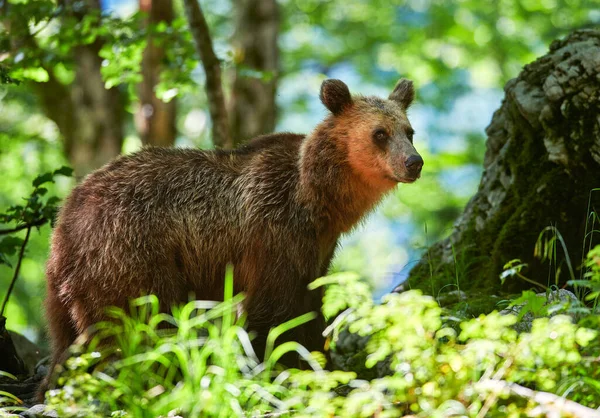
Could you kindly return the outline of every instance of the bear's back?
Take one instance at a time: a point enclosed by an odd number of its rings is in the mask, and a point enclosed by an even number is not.
[[[225,263],[238,261],[249,239],[255,240],[257,233],[267,231],[271,216],[282,215],[293,221],[298,217],[290,214],[299,210],[293,201],[299,148],[303,136],[279,134],[258,138],[236,151],[204,151],[188,149],[147,148],[129,156],[120,157],[89,176],[75,188],[62,209],[53,236],[52,249],[47,268],[48,281],[64,298],[86,300],[93,318],[84,323],[99,319],[103,307],[109,304],[123,306],[128,298],[151,292],[160,295],[163,303],[187,299],[187,292],[196,293],[196,297],[209,298],[221,290]],[[298,226],[281,225],[283,229],[292,230]],[[274,208],[275,201],[281,208]]]
[[[285,188],[295,188],[290,179],[297,178],[297,165],[300,144],[304,136],[291,134],[275,134],[256,138],[246,145],[234,151],[205,151],[193,149],[149,147],[131,155],[118,158],[90,175],[72,192],[61,215],[61,221],[69,222],[64,216],[65,212],[80,212],[82,205],[94,206],[112,217],[145,217],[147,221],[154,212],[161,212],[167,216],[193,213],[201,218],[224,215],[223,211],[227,211],[226,222],[232,222],[231,215],[239,215],[239,209],[244,205],[240,198],[257,189],[279,191]],[[288,196],[293,200],[293,193]]]

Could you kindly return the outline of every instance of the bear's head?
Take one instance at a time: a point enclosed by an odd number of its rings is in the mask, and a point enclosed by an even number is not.
[[[320,94],[321,101],[332,113],[331,138],[344,147],[348,162],[355,173],[372,186],[383,189],[390,188],[399,182],[412,183],[420,177],[423,161],[413,144],[414,131],[405,113],[414,100],[414,90],[412,81],[400,79],[387,99],[369,96],[352,96],[346,84],[339,80],[329,79],[322,83]]]

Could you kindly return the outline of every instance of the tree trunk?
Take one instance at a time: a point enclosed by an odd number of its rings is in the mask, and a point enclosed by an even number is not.
[[[505,98],[486,131],[488,136],[483,175],[478,191],[468,204],[449,238],[434,244],[408,277],[410,286],[437,295],[444,286],[457,285],[463,290],[475,292],[479,290],[487,294],[501,290],[512,292],[532,287],[530,283],[517,278],[508,279],[502,288],[499,276],[507,262],[517,258],[528,265],[522,274],[546,286],[554,284],[556,267],[561,271],[558,284],[562,286],[570,277],[566,256],[559,243],[555,262],[544,261],[534,255],[534,248],[540,232],[550,225],[555,226],[564,239],[574,271],[574,277],[579,278],[585,234],[592,229],[588,222],[588,200],[591,196],[590,211],[599,209],[600,193],[591,193],[592,188],[600,187],[600,54],[600,30],[576,31],[565,39],[552,43],[549,53],[525,67],[521,74],[505,86]],[[585,248],[589,247],[591,237],[587,236]],[[595,234],[594,243],[599,242]]]
[[[88,45],[75,48],[75,80],[71,86],[62,85],[49,69],[49,82],[37,83],[34,87],[42,108],[47,117],[55,122],[63,139],[65,154],[73,168],[76,177],[80,178],[102,165],[120,153],[123,139],[122,127],[123,107],[120,94],[116,88],[105,90],[100,71],[101,61],[97,54],[100,46]]]
[[[121,99],[121,95],[117,88],[106,89],[101,73],[102,60],[98,55],[103,42],[98,38],[93,44],[74,47],[73,53],[75,72],[75,79],[70,89],[70,97],[72,105],[72,122],[59,127],[63,136],[66,154],[73,167],[76,176],[80,178],[120,154],[123,138],[123,131],[122,127],[124,107]],[[75,5],[72,0],[66,0],[65,4],[71,13],[81,19],[87,13],[100,10],[100,0],[86,0]],[[52,98],[45,97],[45,101],[52,103]]]
[[[148,43],[143,55],[142,64],[142,72],[143,80],[139,87],[139,108],[136,113],[136,126],[143,145],[173,146],[176,136],[176,127],[175,123],[176,111],[176,102],[175,98],[166,103],[156,97],[155,88],[159,81],[162,67],[161,63],[165,56],[164,48],[156,45],[153,40],[151,33],[148,37]],[[161,22],[171,23],[173,19],[173,9],[172,0],[139,0],[140,10],[148,13],[147,25],[155,25]]]
[[[235,0],[236,24],[236,31],[233,42],[237,67],[234,79],[230,107],[231,134],[235,145],[258,135],[272,132],[275,127],[276,117],[275,94],[278,73],[279,55],[277,42],[279,27],[279,14],[276,0]]]
[[[123,140],[123,106],[120,93],[117,88],[106,89],[100,71],[102,59],[97,55],[102,45],[95,44],[76,47],[74,52],[75,62],[75,79],[70,90],[70,96],[72,104],[72,122],[59,127],[63,136],[66,154],[73,167],[75,175],[79,178],[100,167],[113,158],[120,154]]]

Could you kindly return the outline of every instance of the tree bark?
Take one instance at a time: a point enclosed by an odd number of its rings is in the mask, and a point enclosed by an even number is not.
[[[72,117],[72,123],[59,127],[63,136],[66,154],[73,167],[76,177],[79,178],[96,169],[120,154],[123,140],[123,105],[120,93],[117,88],[106,89],[100,71],[102,59],[97,55],[101,47],[100,42],[75,48],[75,79],[70,91],[73,112]]]
[[[139,107],[135,118],[137,130],[144,145],[170,146],[174,144],[176,136],[176,101],[175,97],[167,103],[156,97],[155,88],[159,81],[162,68],[162,61],[165,57],[165,51],[163,47],[155,44],[153,36],[149,34],[148,43],[144,52],[142,62],[142,72],[143,80],[139,87]],[[155,25],[161,22],[171,24],[174,15],[172,0],[139,0],[140,10],[148,14],[146,25]]]
[[[600,65],[600,30],[576,31],[564,40],[553,42],[548,54],[526,66],[519,76],[507,83],[503,102],[486,131],[488,136],[483,175],[477,193],[468,204],[449,238],[433,245],[409,275],[409,287],[422,289],[426,292],[436,294],[447,285],[457,285],[464,290],[489,294],[501,290],[512,292],[531,287],[526,281],[515,278],[508,280],[502,288],[499,276],[507,262],[517,258],[529,266],[521,273],[544,285],[553,284],[557,266],[561,271],[559,287],[569,279],[567,258],[558,242],[556,262],[552,265],[534,256],[534,248],[541,230],[551,225],[555,226],[564,240],[577,279],[583,251],[582,242],[588,248],[591,238],[597,244],[599,234],[584,237],[592,229],[588,222],[588,200],[591,195],[590,210],[600,209],[600,193],[591,193],[592,188],[600,187]]]
[[[102,46],[102,41],[98,38],[93,44],[76,46],[73,52],[75,72],[75,79],[70,90],[70,97],[72,105],[72,123],[59,128],[64,138],[65,151],[73,167],[76,177],[80,178],[120,154],[123,140],[123,119],[124,107],[120,93],[117,88],[106,89],[101,73],[102,60],[98,54]],[[87,13],[101,9],[99,0],[86,0],[81,4],[74,5],[73,0],[66,0],[65,4],[75,16],[81,18]],[[52,98],[45,97],[45,101],[50,102]]]
[[[279,12],[276,0],[235,0],[236,24],[236,32],[233,39],[237,68],[234,77],[231,99],[229,105],[232,137],[235,145],[259,135],[272,132],[275,128],[276,114],[275,95],[279,64],[279,52],[277,43],[279,28]]]
[[[184,0],[184,4],[189,24],[198,54],[202,62],[206,76],[206,84],[205,89],[207,94],[208,102],[212,123],[212,134],[214,146],[218,148],[233,148],[233,142],[230,136],[227,112],[223,90],[220,62],[213,49],[212,42],[209,29],[201,8],[197,0]]]

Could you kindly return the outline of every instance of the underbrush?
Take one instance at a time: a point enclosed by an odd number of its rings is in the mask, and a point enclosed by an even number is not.
[[[389,368],[389,375],[369,380],[357,379],[355,372],[323,369],[324,357],[321,353],[309,353],[297,343],[289,342],[268,348],[269,355],[264,364],[258,361],[252,350],[250,337],[244,329],[244,318],[235,316],[243,296],[231,294],[232,275],[227,278],[226,300],[221,303],[195,301],[174,310],[172,315],[158,314],[158,300],[152,296],[135,300],[129,314],[115,310],[110,311],[115,321],[99,324],[95,341],[68,361],[58,380],[60,388],[46,393],[47,404],[62,417],[232,417],[236,416],[353,417],[444,417],[448,416],[491,417],[548,416],[595,416],[600,405],[599,340],[597,331],[574,324],[569,316],[561,315],[534,320],[531,332],[518,333],[511,327],[518,321],[516,316],[493,313],[463,322],[446,315],[434,299],[417,291],[387,295],[381,304],[374,304],[368,287],[356,275],[345,273],[318,279],[312,287],[326,286],[323,311],[330,320],[330,349],[335,352],[340,330],[367,337],[365,366],[372,367],[385,361]],[[284,369],[276,363],[288,351],[296,351],[307,363],[308,370]],[[270,341],[282,333],[312,318],[307,315],[273,329]],[[598,325],[599,316],[589,312],[584,319],[589,326]],[[113,343],[104,346],[100,343],[107,339]],[[589,260],[596,260],[596,249]],[[574,401],[562,402],[561,396]]]
[[[153,295],[134,300],[128,312],[110,309],[111,321],[98,324],[91,344],[73,347],[73,354],[57,377],[58,388],[46,393],[46,404],[61,417],[288,417],[487,417],[558,416],[600,417],[600,316],[600,246],[591,249],[596,217],[594,212],[583,246],[587,253],[579,277],[575,277],[564,243],[554,227],[542,233],[536,250],[555,266],[554,282],[543,286],[523,275],[525,265],[516,260],[508,264],[502,279],[517,277],[545,290],[546,297],[528,290],[510,303],[511,307],[520,306],[518,315],[492,313],[474,318],[441,308],[436,300],[417,291],[387,294],[379,305],[373,302],[370,289],[356,274],[342,273],[317,279],[310,288],[326,286],[322,310],[331,325],[325,330],[333,364],[321,353],[310,353],[295,341],[275,345],[278,336],[314,318],[312,312],[282,324],[270,332],[265,362],[257,360],[240,311],[243,295],[233,295],[233,272],[226,274],[225,302],[194,301],[174,308],[171,315],[159,313],[159,301]],[[40,185],[52,181],[55,174],[70,174],[61,169],[34,179],[34,190],[25,207],[15,206],[0,218],[1,222],[17,222],[19,226],[2,232],[9,236],[0,243],[0,264],[21,247],[11,286],[15,283],[30,230],[50,221],[56,199],[41,200],[47,190]],[[568,284],[577,292],[576,304],[560,300],[548,304],[550,294],[558,290],[560,269],[556,254],[560,243],[567,260]],[[19,398],[0,391],[0,417],[22,409]],[[306,370],[284,369],[277,361],[293,350],[305,361]],[[528,332],[517,332],[517,324],[527,312],[534,318]],[[25,240],[13,239],[10,234],[27,229]],[[345,356],[352,356],[349,362],[338,361]],[[455,286],[460,290],[457,273]]]

